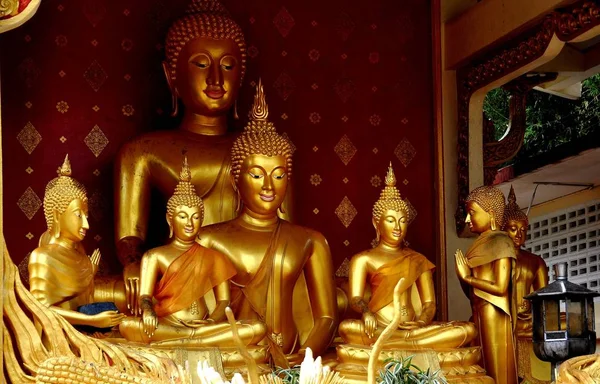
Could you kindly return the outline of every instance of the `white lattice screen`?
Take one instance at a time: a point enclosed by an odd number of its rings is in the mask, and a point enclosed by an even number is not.
[[[600,200],[593,200],[581,205],[575,206],[543,216],[537,217],[531,220],[527,237],[526,249],[544,258],[551,272],[553,265],[559,262],[568,262],[569,280],[600,292]],[[550,281],[554,280],[550,271]]]

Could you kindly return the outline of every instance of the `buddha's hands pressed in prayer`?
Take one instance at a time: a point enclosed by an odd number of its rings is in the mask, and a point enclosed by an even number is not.
[[[101,254],[99,249],[97,247],[93,252],[91,256],[89,256],[93,267],[93,274],[95,275],[97,272],[99,267],[99,263],[101,258]]]
[[[91,315],[91,320],[89,325],[99,328],[111,328],[121,323],[123,319],[125,319],[125,315],[116,311],[105,311],[95,315]]]
[[[455,253],[455,261],[456,259],[455,266],[456,272],[460,279],[464,281],[465,281],[467,277],[471,276],[471,270],[469,266],[468,265],[466,257],[465,257],[460,249],[456,249],[458,250]]]
[[[366,335],[370,338],[374,338],[374,334],[377,329],[377,320],[375,316],[372,312],[368,311],[363,313],[362,318]]]

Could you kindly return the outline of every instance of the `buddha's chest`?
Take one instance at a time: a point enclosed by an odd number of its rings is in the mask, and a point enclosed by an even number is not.
[[[275,277],[284,285],[288,284],[292,287],[302,271],[308,256],[308,250],[306,244],[285,236],[280,236],[276,242],[271,233],[256,233],[239,235],[231,242],[236,244],[230,248],[227,253],[239,273],[233,279],[237,284],[245,285],[256,277],[264,275],[270,280]]]

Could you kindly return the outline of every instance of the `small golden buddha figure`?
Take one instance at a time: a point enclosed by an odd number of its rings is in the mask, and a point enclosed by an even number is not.
[[[530,302],[523,297],[544,287],[548,284],[548,269],[543,259],[539,256],[522,249],[527,237],[528,221],[527,215],[522,211],[516,202],[516,197],[512,185],[508,197],[508,203],[505,210],[505,222],[504,229],[513,242],[517,256],[517,259],[513,274],[514,287],[517,313],[516,316],[515,333],[517,337],[532,337],[532,315]]]
[[[285,197],[292,168],[292,149],[289,142],[276,132],[274,124],[268,121],[268,110],[262,86],[259,81],[249,122],[244,131],[236,140],[231,151],[232,165],[232,180],[241,202],[241,215],[236,219],[202,228],[199,237],[201,244],[224,253],[233,262],[238,274],[232,278],[232,308],[237,319],[257,319],[266,322],[268,330],[268,341],[275,348],[286,354],[295,354],[286,358],[291,362],[299,362],[304,351],[309,346],[316,355],[321,355],[332,341],[337,324],[336,290],[333,275],[333,266],[329,247],[324,237],[316,231],[293,224],[279,218],[277,214]]]
[[[365,345],[372,345],[394,316],[393,295],[395,286],[401,278],[405,280],[401,291],[402,318],[398,329],[385,344],[385,348],[411,349],[430,348],[457,348],[468,344],[476,336],[477,332],[473,324],[466,322],[432,323],[436,310],[436,301],[432,272],[434,265],[424,256],[405,246],[404,241],[411,218],[409,209],[396,187],[396,179],[390,162],[385,182],[386,185],[373,209],[372,223],[377,233],[378,244],[375,248],[363,251],[353,256],[350,262],[349,281],[350,304],[353,309],[362,314],[362,320],[345,320],[340,324],[339,334],[346,343]],[[412,289],[417,290],[420,303],[413,303]],[[365,298],[365,292],[370,286],[371,292],[370,301]],[[418,313],[417,305],[421,307]]]
[[[85,325],[97,328],[110,328],[120,323],[125,316],[115,311],[105,311],[92,316],[77,311],[78,307],[92,302],[94,285],[94,276],[97,271],[101,255],[97,248],[90,257],[86,255],[81,244],[89,228],[88,219],[88,202],[85,187],[71,176],[71,165],[67,156],[58,171],[58,176],[50,181],[46,187],[43,204],[45,218],[48,226],[48,235],[42,244],[31,253],[28,267],[30,288],[32,295],[43,304],[62,316],[73,325]]]
[[[185,107],[182,121],[178,129],[161,130],[140,135],[122,147],[115,162],[115,226],[117,255],[124,267],[124,278],[126,294],[132,313],[139,314],[139,308],[134,299],[139,291],[139,262],[144,251],[149,222],[152,190],[167,200],[178,182],[178,176],[182,154],[187,155],[193,176],[192,183],[203,200],[205,208],[204,225],[230,220],[237,216],[236,207],[238,203],[230,179],[231,160],[228,154],[236,135],[228,131],[228,114],[234,106],[246,67],[246,43],[241,29],[218,0],[191,0],[186,15],[173,23],[168,32],[165,45],[166,59],[163,63],[164,72],[171,91],[173,103],[173,116],[178,113],[179,99]]]
[[[505,202],[503,193],[495,187],[483,186],[475,189],[469,194],[466,201],[468,214],[466,220],[472,232],[480,234],[464,256],[459,249],[456,253],[456,271],[461,283],[465,284],[470,298],[473,314],[473,319],[478,328],[480,344],[483,352],[484,366],[488,374],[498,383],[517,384],[515,349],[513,334],[511,285],[512,269],[516,259],[515,249],[512,240],[501,230],[504,219]]]
[[[204,208],[201,198],[196,194],[187,160],[186,157],[180,175],[180,181],[168,202],[166,218],[170,229],[170,241],[167,245],[152,249],[145,253],[141,262],[141,279],[139,300],[142,311],[142,318],[127,318],[120,326],[120,332],[127,340],[147,343],[154,341],[170,340],[175,345],[200,346],[204,347],[213,346],[229,347],[235,346],[230,325],[226,322],[225,310],[230,301],[229,279],[236,274],[235,268],[222,253],[203,247],[195,241],[201,226]],[[255,344],[264,338],[266,330],[261,322],[247,322],[238,325],[238,329],[241,339],[247,344]],[[218,306],[210,314],[203,296],[212,290]],[[167,341],[160,345],[169,345]]]

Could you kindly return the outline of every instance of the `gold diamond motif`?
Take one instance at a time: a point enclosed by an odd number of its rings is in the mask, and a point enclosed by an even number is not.
[[[346,246],[347,246],[351,243],[347,240],[346,240],[342,243]]]
[[[40,208],[42,206],[42,202],[33,190],[29,186],[23,194],[22,194],[17,203],[19,207],[30,221]]]
[[[340,265],[335,273],[335,277],[346,278],[350,277],[349,276],[349,270],[350,262],[348,258],[345,258],[341,265]]]
[[[30,121],[25,126],[19,133],[16,138],[26,151],[30,154],[34,151],[42,139],[41,135],[34,127]]]
[[[357,214],[357,210],[346,195],[336,209],[335,213],[338,218],[345,227],[348,228]]]
[[[319,213],[319,209],[318,208],[314,208],[313,211],[313,212],[315,215]]]
[[[23,260],[19,263],[18,268],[22,281],[29,285],[29,278],[28,267],[30,256],[31,253],[28,253]]]
[[[29,167],[24,170],[29,174],[33,173],[34,170],[29,166]]]
[[[29,101],[28,100],[25,104],[25,106],[29,109],[31,109],[32,105],[33,104]]]
[[[94,238],[95,241],[99,242],[102,238],[100,235],[96,235]]]
[[[343,177],[345,178],[342,180],[346,185],[349,181],[349,179],[347,177]]]
[[[316,152],[320,149],[315,145],[313,148],[313,151]]]
[[[99,176],[100,175],[100,171],[97,169],[96,168],[93,172],[93,173],[95,176]]]
[[[96,112],[97,112],[101,109],[96,105],[93,107],[91,108]]]
[[[411,218],[409,224],[413,222],[416,217],[418,213],[417,211],[408,199],[409,198],[404,198],[404,200],[408,208],[409,217]]]
[[[35,236],[30,232],[29,232],[24,236],[29,240],[30,240]]]
[[[95,125],[89,133],[85,138],[84,141],[88,147],[97,158],[106,146],[108,145],[109,141],[98,125]]]
[[[354,155],[356,154],[357,150],[356,148],[350,140],[347,135],[344,135],[337,144],[334,149],[335,152],[343,163],[346,165],[350,162]]]
[[[408,185],[409,183],[408,179],[404,179],[403,183],[404,185]]]
[[[394,153],[396,156],[406,168],[414,158],[416,154],[416,150],[410,142],[404,137],[397,146],[394,151]]]
[[[378,148],[374,147],[376,148],[373,148],[372,152],[375,154],[379,153],[378,152]]]
[[[59,139],[61,142],[62,143],[64,144],[67,140],[68,139],[64,136],[61,136]]]

